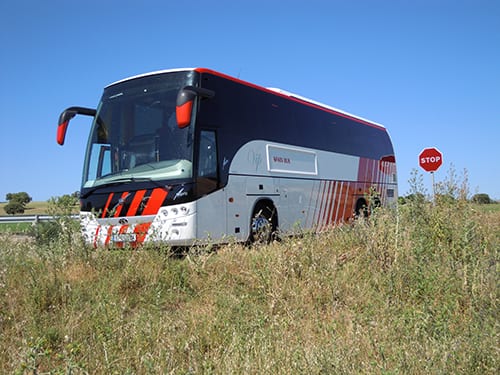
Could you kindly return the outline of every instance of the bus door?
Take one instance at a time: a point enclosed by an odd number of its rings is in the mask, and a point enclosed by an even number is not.
[[[214,238],[221,238],[226,232],[226,225],[227,219],[225,193],[219,187],[218,154],[216,132],[213,130],[201,130],[199,138],[199,153],[197,175],[197,193],[198,197],[197,208],[197,237],[201,239]]]

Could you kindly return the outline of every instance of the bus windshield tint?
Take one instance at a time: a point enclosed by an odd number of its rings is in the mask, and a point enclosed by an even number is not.
[[[193,84],[193,72],[171,72],[138,78],[106,87],[97,112],[87,148],[83,178],[83,184],[85,188],[111,183],[115,180],[126,178],[146,178],[157,180],[190,178],[192,174],[193,140],[193,127],[179,128],[176,123],[175,110],[177,93],[183,87]]]

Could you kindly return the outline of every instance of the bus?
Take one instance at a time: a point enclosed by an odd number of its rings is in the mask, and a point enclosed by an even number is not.
[[[191,68],[158,71],[121,80],[106,86],[97,108],[69,107],[60,114],[56,141],[63,146],[69,121],[76,115],[92,116],[93,120],[85,155],[80,195],[82,232],[86,242],[96,247],[136,247],[147,242],[168,244],[174,247],[192,245],[196,243],[222,243],[230,240],[268,242],[279,232],[285,235],[307,230],[319,232],[363,214],[372,204],[390,204],[397,200],[397,182],[394,150],[386,128],[380,124],[280,89],[263,87],[205,68]]]

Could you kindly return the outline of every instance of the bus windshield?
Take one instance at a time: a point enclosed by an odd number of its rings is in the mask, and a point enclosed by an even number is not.
[[[82,185],[85,189],[120,181],[139,179],[160,180],[184,179],[192,177],[193,139],[193,127],[178,128],[175,115],[176,98],[180,89],[189,85],[194,85],[194,71],[177,71],[145,76],[114,84],[105,89],[95,117],[87,148]]]

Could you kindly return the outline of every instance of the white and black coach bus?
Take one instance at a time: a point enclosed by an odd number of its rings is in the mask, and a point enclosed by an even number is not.
[[[390,138],[385,128],[381,125],[336,109],[278,89],[267,89],[205,68],[168,70],[133,77],[106,86],[97,109],[70,107],[60,115],[57,142],[63,145],[69,121],[78,113],[94,117],[85,157],[81,190],[81,221],[86,241],[96,246],[136,246],[146,241],[164,242],[174,246],[190,245],[201,241],[222,242],[231,239],[268,241],[276,231],[287,233],[306,229],[318,231],[348,220],[368,206],[370,191],[376,191],[377,203],[386,204],[397,200],[397,190],[395,158]]]

